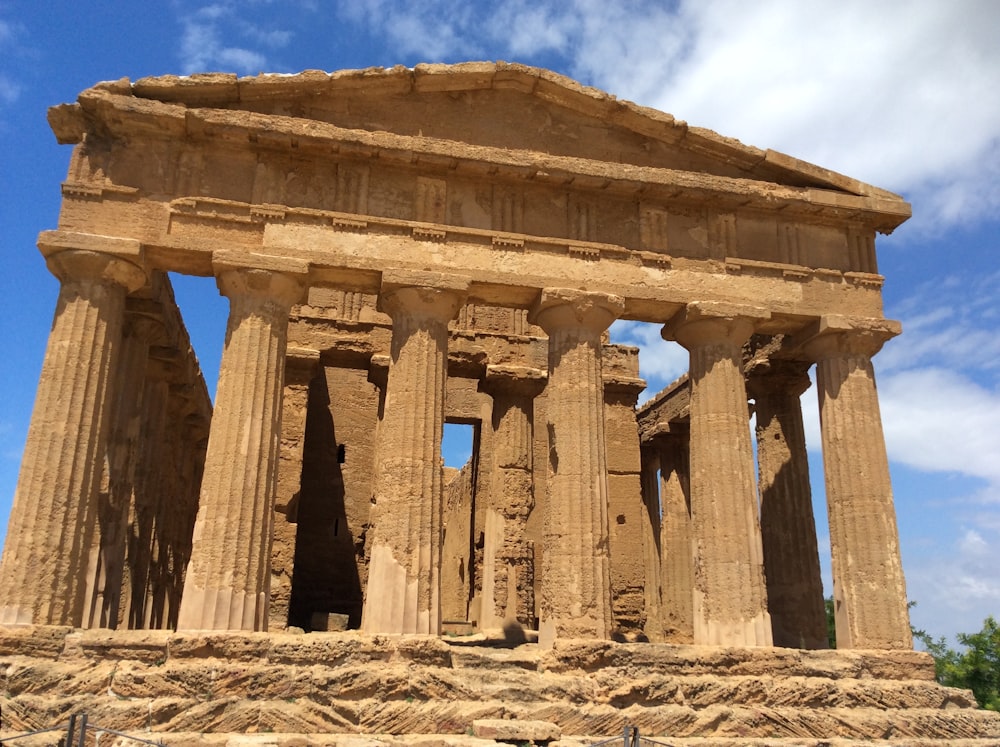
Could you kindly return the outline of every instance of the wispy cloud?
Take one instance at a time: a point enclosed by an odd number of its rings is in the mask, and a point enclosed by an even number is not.
[[[341,17],[387,36],[403,54],[421,54],[430,61],[482,54],[484,48],[520,59],[554,54],[581,80],[761,147],[771,147],[907,195],[920,208],[912,224],[930,232],[1000,210],[1000,98],[995,95],[1000,55],[994,32],[1000,24],[1000,5],[989,0],[915,5],[897,0],[874,4],[861,0],[846,0],[836,5],[736,0],[682,0],[675,4],[638,0],[626,4],[587,0],[545,0],[476,6],[451,0],[430,0],[417,4],[394,0],[366,0],[340,6]]]
[[[0,18],[0,111],[7,106],[16,103],[22,93],[22,86],[17,77],[10,68],[12,61],[17,55],[19,37],[24,32],[20,26],[10,21]]]
[[[185,9],[180,11],[181,34],[179,55],[184,73],[221,71],[249,74],[268,71],[274,65],[267,54],[289,45],[293,35],[291,31],[252,24],[239,14],[240,6],[230,0],[200,6],[194,10]]]
[[[665,341],[660,334],[662,326],[658,324],[628,321],[617,321],[612,326],[610,331],[613,342],[620,344],[632,345],[640,348],[640,376],[647,381],[647,387],[639,397],[639,401],[643,402],[653,396],[688,370],[689,356],[688,351],[676,343]]]

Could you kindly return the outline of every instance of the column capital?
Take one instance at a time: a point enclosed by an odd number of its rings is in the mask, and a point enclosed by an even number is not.
[[[815,362],[835,358],[856,355],[873,356],[881,349],[885,342],[901,333],[902,327],[898,321],[883,319],[855,318],[837,315],[827,315],[818,319],[792,339],[792,347],[801,351],[806,357]]]
[[[395,319],[400,313],[418,318],[429,318],[447,322],[454,318],[467,297],[470,281],[467,277],[435,272],[388,270],[382,273],[382,282],[377,304],[378,309]]]
[[[774,392],[779,392],[798,397],[808,389],[811,384],[808,373],[811,363],[806,361],[775,359],[769,359],[755,363],[746,370],[746,383],[749,396],[755,398]]]
[[[368,373],[367,380],[384,391],[386,386],[391,356],[384,354],[373,354],[369,362]]]
[[[602,379],[603,385],[606,392],[613,392],[631,396],[637,399],[640,394],[647,388],[647,381],[639,377],[634,377],[618,374],[603,374]]]
[[[481,381],[481,388],[488,393],[510,392],[532,397],[537,396],[545,386],[548,376],[547,372],[531,367],[512,364],[488,364],[486,370],[486,374]]]
[[[528,321],[541,327],[549,334],[551,330],[572,327],[583,327],[598,334],[604,332],[624,311],[624,298],[616,295],[560,288],[547,288],[542,290],[537,301],[529,311]]]
[[[158,341],[166,341],[165,325],[162,318],[139,312],[127,312],[124,317],[124,329],[126,336],[132,337],[146,344],[150,345]]]
[[[285,361],[286,369],[285,381],[286,385],[291,384],[305,385],[314,377],[320,366],[320,352],[316,349],[289,346],[286,350],[286,357]]]
[[[770,311],[760,307],[722,302],[694,302],[688,304],[664,324],[661,334],[665,340],[677,342],[688,349],[699,346],[723,342],[741,345],[748,339],[753,332],[756,324],[770,318]]]
[[[237,297],[255,299],[264,304],[269,302],[286,311],[301,298],[305,288],[304,273],[283,271],[253,267],[216,267],[217,285],[221,294],[232,300]]]
[[[140,259],[135,260],[114,254],[86,249],[58,248],[53,251],[43,250],[48,268],[62,283],[79,282],[90,282],[109,283],[123,287],[127,294],[143,286],[148,279]]]

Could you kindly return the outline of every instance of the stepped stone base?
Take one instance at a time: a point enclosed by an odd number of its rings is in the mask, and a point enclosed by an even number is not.
[[[482,637],[449,640],[420,636],[363,636],[354,632],[310,634],[173,633],[166,631],[87,631],[41,626],[0,628],[0,739],[66,722],[72,713],[87,713],[90,723],[173,745],[292,746],[491,745],[503,740],[475,737],[474,722],[499,719],[554,724],[559,735],[550,745],[584,745],[621,734],[625,725],[637,726],[641,735],[677,745],[783,747],[1000,745],[1000,714],[977,709],[971,693],[937,685],[929,655],[910,651],[808,651],[762,648],[721,648],[596,641],[561,641],[551,650],[530,643],[511,648]],[[55,744],[52,735],[18,744]],[[117,744],[109,734],[100,743]]]

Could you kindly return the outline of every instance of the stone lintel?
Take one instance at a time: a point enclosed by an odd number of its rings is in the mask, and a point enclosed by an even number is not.
[[[291,366],[313,367],[319,363],[320,357],[320,352],[314,349],[294,346],[289,346],[286,351],[286,365]]]
[[[684,413],[685,420],[667,421],[660,421],[642,433],[644,443],[649,442],[654,442],[662,437],[679,436],[687,436],[690,432],[690,426],[689,421],[685,418],[689,417],[689,413],[686,409]]]
[[[844,354],[862,354],[872,356],[880,350],[884,343],[902,332],[902,325],[897,321],[888,319],[851,317],[840,315],[824,315],[812,323],[799,333],[789,339],[788,349],[815,361]]]
[[[315,374],[320,364],[320,352],[314,349],[299,347],[288,347],[286,351],[285,364],[286,369],[285,378],[285,385],[294,384],[304,385],[308,383]]]

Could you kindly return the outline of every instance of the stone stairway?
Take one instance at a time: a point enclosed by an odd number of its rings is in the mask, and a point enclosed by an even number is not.
[[[208,633],[183,635],[165,631],[83,631],[54,627],[0,628],[0,738],[67,721],[72,713],[86,713],[93,724],[174,745],[400,745],[487,745],[497,741],[475,736],[474,722],[486,719],[550,722],[561,737],[550,744],[584,745],[621,734],[626,724],[665,744],[731,747],[737,745],[817,747],[860,746],[1000,745],[1000,714],[977,709],[970,692],[938,686],[930,657],[920,652],[828,651],[752,648],[728,649],[660,644],[566,641],[549,650],[530,644],[507,648],[499,641],[456,638],[364,636],[351,632],[307,635]]]

